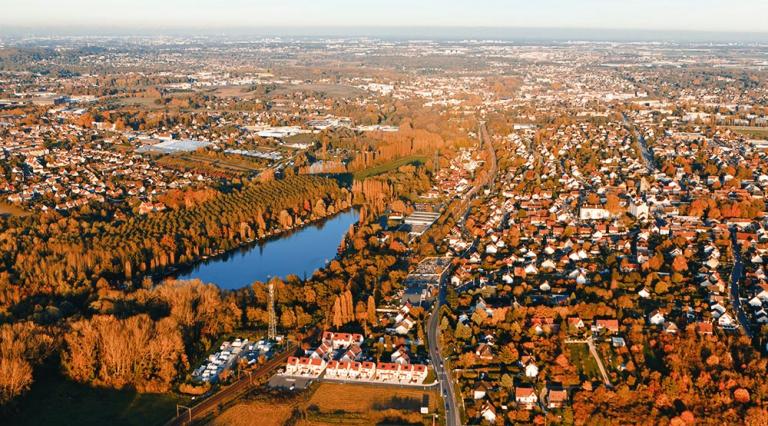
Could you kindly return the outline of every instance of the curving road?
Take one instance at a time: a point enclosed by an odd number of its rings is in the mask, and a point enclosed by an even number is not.
[[[454,383],[450,374],[450,370],[446,369],[440,349],[439,329],[440,307],[443,305],[445,296],[445,289],[442,285],[440,294],[428,321],[427,332],[427,336],[429,347],[429,351],[441,390],[441,395],[445,401],[446,426],[457,426],[461,425],[461,420],[456,401],[457,401],[454,387]]]

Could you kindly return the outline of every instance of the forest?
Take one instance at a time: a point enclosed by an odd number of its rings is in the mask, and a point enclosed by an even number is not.
[[[169,267],[186,264],[207,256],[218,254],[254,240],[278,233],[350,208],[352,194],[332,179],[308,176],[297,176],[279,180],[249,183],[228,193],[220,193],[203,202],[186,205],[160,213],[117,220],[109,217],[65,217],[53,214],[8,219],[0,223],[0,245],[2,252],[0,259],[0,306],[10,309],[16,317],[28,314],[24,309],[32,304],[12,308],[27,298],[37,296],[64,296],[88,291],[94,286],[101,288],[118,285],[131,285],[133,279],[149,274],[163,274],[169,272]]]
[[[213,285],[195,281],[166,280],[155,286],[149,276],[178,265],[316,220],[355,205],[361,208],[361,222],[343,239],[339,257],[305,281],[295,276],[274,280],[279,329],[302,336],[317,327],[372,327],[376,305],[392,296],[406,274],[408,265],[398,260],[405,247],[405,233],[386,243],[377,238],[382,228],[374,221],[389,204],[405,211],[410,206],[397,194],[412,194],[430,187],[424,168],[407,165],[382,175],[355,182],[348,191],[332,178],[304,175],[253,183],[227,193],[208,190],[187,193],[175,192],[166,195],[167,211],[120,221],[87,223],[86,219],[37,217],[8,219],[3,224],[5,255],[4,264],[17,267],[4,269],[6,295],[17,295],[5,299],[3,323],[0,330],[0,406],[31,389],[35,369],[44,363],[56,365],[68,378],[79,383],[117,389],[128,388],[143,392],[166,392],[185,379],[192,359],[210,350],[220,335],[243,329],[264,329],[268,322],[266,285],[259,282],[240,290],[224,291]],[[33,221],[27,234],[18,230]]]

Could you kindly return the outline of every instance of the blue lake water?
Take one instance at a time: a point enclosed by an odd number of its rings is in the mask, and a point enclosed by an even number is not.
[[[180,280],[199,279],[206,283],[213,283],[224,289],[236,289],[248,286],[255,281],[265,282],[274,277],[285,277],[293,273],[301,278],[309,277],[337,255],[338,247],[351,226],[359,220],[359,211],[352,209],[325,220],[285,235],[276,237],[258,244],[233,251],[220,256],[203,261],[176,276]]]

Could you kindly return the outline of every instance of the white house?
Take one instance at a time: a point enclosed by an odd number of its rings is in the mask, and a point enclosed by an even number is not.
[[[496,412],[494,407],[490,403],[485,403],[482,408],[480,413],[484,420],[489,423],[495,424],[496,420]]]
[[[663,325],[665,321],[665,317],[664,316],[660,311],[656,310],[654,310],[649,314],[649,318],[648,319],[650,324],[655,325]]]
[[[610,212],[607,210],[602,208],[588,207],[581,207],[579,213],[579,219],[583,221],[596,220],[602,220],[606,219],[610,217]]]
[[[539,370],[537,366],[533,363],[529,363],[525,368],[525,375],[528,377],[534,378],[538,376]]]
[[[733,318],[730,314],[726,312],[721,315],[718,319],[718,325],[723,328],[734,328],[737,326]]]

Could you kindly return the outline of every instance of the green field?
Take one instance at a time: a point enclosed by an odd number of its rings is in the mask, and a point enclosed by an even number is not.
[[[422,164],[426,161],[426,157],[422,156],[410,156],[389,162],[376,166],[353,173],[355,179],[363,179],[385,173],[387,172],[408,164]]]
[[[67,380],[59,374],[48,372],[45,378],[40,378],[33,383],[31,391],[20,399],[10,414],[0,415],[0,424],[25,426],[30,425],[81,425],[140,426],[161,425],[173,417],[178,399],[173,394],[139,394],[133,391],[121,391],[93,388]]]
[[[581,375],[589,378],[600,379],[601,377],[599,369],[596,362],[590,353],[587,344],[576,343],[576,344],[569,344],[570,354],[570,361],[578,370]]]

